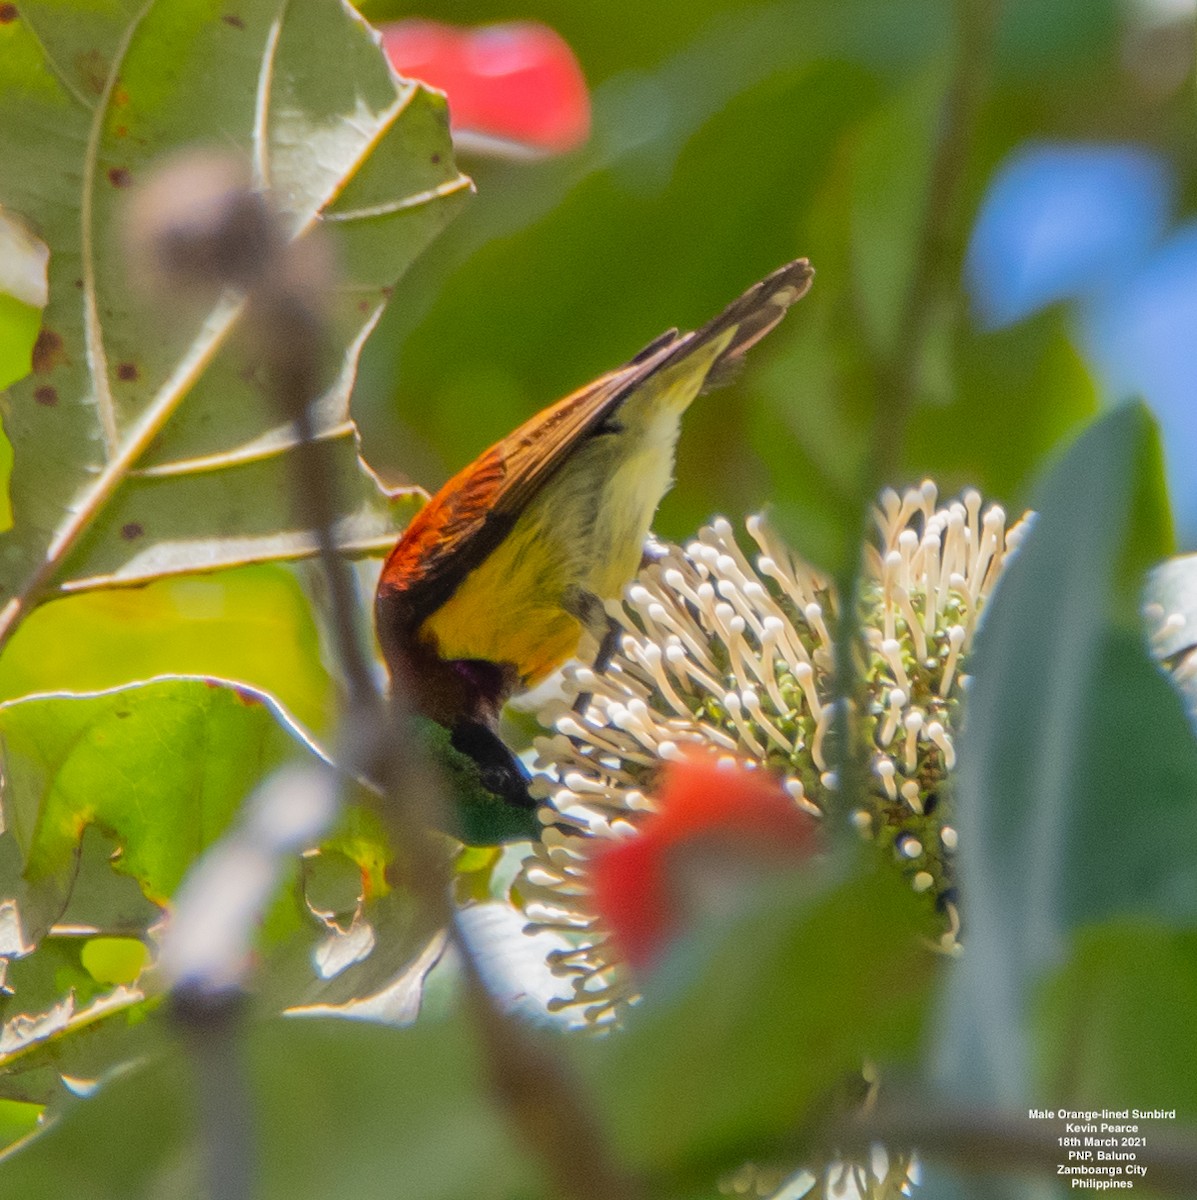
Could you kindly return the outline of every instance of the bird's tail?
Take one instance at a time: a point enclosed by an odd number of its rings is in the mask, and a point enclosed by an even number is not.
[[[807,259],[801,258],[779,268],[753,286],[700,329],[684,335],[672,331],[659,337],[631,360],[630,364],[651,364],[650,373],[667,372],[684,362],[693,362],[710,343],[725,343],[715,352],[699,391],[706,392],[725,385],[736,376],[748,350],[770,332],[784,317],[788,309],[809,290],[814,272]]]

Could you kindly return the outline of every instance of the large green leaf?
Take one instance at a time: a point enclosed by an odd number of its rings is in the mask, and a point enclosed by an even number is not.
[[[102,995],[113,982],[135,982],[137,973],[116,979],[120,964],[173,898],[185,874],[218,838],[241,836],[231,828],[245,800],[266,774],[284,760],[313,750],[273,700],[258,691],[208,678],[166,677],[94,694],[67,693],[28,697],[0,705],[4,833],[0,838],[0,892],[13,935],[0,944],[0,954],[11,958],[1,1010],[5,1015],[59,1012],[51,1026]],[[387,878],[392,852],[370,795],[356,793],[319,853],[284,863],[276,895],[268,901],[255,942],[266,968],[255,985],[260,1007],[272,1012],[288,1006],[341,1005],[383,992],[415,972],[420,977],[439,957],[439,948],[419,970],[419,962],[438,932],[425,907]],[[482,793],[476,777],[457,771],[451,792],[464,813],[498,802]],[[109,1028],[92,1042],[111,1046],[110,1066],[122,1050]],[[73,1028],[53,1029],[58,1041],[73,1039]],[[7,1031],[14,1046],[25,1044],[14,1025]],[[87,933],[128,941],[128,945],[81,936]],[[418,1003],[419,979],[412,975],[411,1001]],[[433,744],[438,759],[453,752]]]
[[[1151,921],[1123,919],[1082,929],[1076,936],[1067,964],[1049,980],[1036,1004],[1037,1086],[1058,1105],[1082,1109],[1108,1107],[1114,1097],[1119,1108],[1176,1110],[1177,1117],[1192,1124],[1197,1114],[1197,931],[1173,931]],[[1166,1132],[1166,1124],[1141,1126],[1142,1133]]]
[[[1036,524],[993,599],[972,661],[973,679],[961,751],[958,800],[959,860],[966,952],[953,970],[941,1032],[939,1069],[945,1080],[980,1101],[1020,1108],[1035,1102],[1027,1021],[1031,990],[1042,973],[1061,960],[1073,928],[1133,911],[1184,924],[1197,919],[1197,750],[1178,695],[1152,662],[1137,617],[1143,570],[1170,549],[1169,515],[1161,501],[1159,453],[1150,421],[1142,407],[1116,409],[1079,438],[1042,488]]]
[[[234,343],[244,306],[222,299],[208,312],[168,325],[132,293],[120,237],[129,192],[165,153],[205,144],[240,153],[252,164],[256,183],[270,186],[295,239],[321,224],[330,231],[344,274],[333,299],[332,322],[341,362],[334,383],[316,407],[319,436],[335,444],[340,513],[336,536],[350,550],[378,549],[388,544],[410,498],[388,496],[360,462],[347,404],[358,353],[396,279],[457,209],[470,184],[453,166],[442,96],[393,77],[370,29],[342,0],[153,0],[149,1],[28,0],[0,28],[0,203],[35,228],[51,248],[50,300],[29,379],[14,387],[4,418],[15,456],[11,488],[16,526],[0,543],[0,638],[49,587],[72,590],[312,552],[311,541],[290,513],[288,470],[292,434],[260,396],[251,367]]]
[[[174,677],[95,694],[64,694],[30,697],[0,705],[0,751],[4,757],[4,828],[18,850],[20,879],[0,879],[0,893],[33,901],[22,913],[25,939],[35,940],[61,913],[73,887],[82,835],[92,824],[115,836],[121,852],[114,865],[137,881],[145,895],[160,903],[169,898],[196,857],[224,832],[246,796],[265,773],[301,749],[303,742],[273,701],[259,692],[209,679]]]
[[[320,661],[318,635],[306,597],[290,569],[264,565],[226,571],[203,578],[166,578],[143,587],[70,595],[39,606],[21,626],[0,659],[0,701],[34,693],[97,691],[166,674],[194,674],[234,680],[270,694],[313,734],[322,735],[331,727],[335,697],[332,681]]]

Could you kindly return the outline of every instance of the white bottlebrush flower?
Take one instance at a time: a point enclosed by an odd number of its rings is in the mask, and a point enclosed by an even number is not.
[[[605,672],[574,663],[563,671],[563,694],[538,715],[551,734],[535,741],[544,832],[513,889],[534,927],[563,933],[572,945],[553,954],[551,965],[574,989],[559,1006],[579,1006],[588,1023],[608,1025],[635,996],[634,985],[592,905],[587,868],[592,849],[607,839],[635,836],[638,823],[654,810],[651,795],[659,766],[694,745],[726,752],[777,773],[796,805],[821,815],[836,784],[832,746],[836,597],[830,580],[797,558],[760,517],[751,517],[746,528],[759,553],[745,555],[728,520],[717,519],[686,547],[662,546],[611,612],[622,634]],[[863,834],[887,841],[918,891],[934,890],[945,915],[945,944],[951,945],[956,930],[950,864],[956,841],[944,785],[955,763],[954,732],[967,679],[964,666],[985,602],[1026,525],[1006,529],[1005,513],[996,505],[985,510],[975,490],[940,508],[933,483],[903,493],[885,492],[876,510],[877,542],[867,547],[859,613],[860,670],[867,698],[862,730],[872,747],[869,801],[853,815]]]

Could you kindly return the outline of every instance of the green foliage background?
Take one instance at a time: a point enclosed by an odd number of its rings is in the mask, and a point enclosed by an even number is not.
[[[779,0],[769,3],[528,3],[520,10],[447,0],[420,14],[467,24],[523,16],[549,22],[575,47],[594,92],[594,136],[575,154],[535,163],[461,161],[477,186],[403,227],[348,221],[338,231],[348,279],[335,327],[365,460],[390,483],[433,487],[544,404],[625,359],[666,327],[694,327],[779,263],[806,254],[818,270],[814,291],[753,356],[742,379],[693,407],[658,532],[683,539],[718,511],[733,517],[771,503],[794,547],[844,579],[855,569],[865,501],[876,486],[936,477],[943,495],[974,485],[1013,514],[1034,503],[1041,516],[980,641],[958,799],[968,952],[952,967],[921,950],[925,915],[908,892],[849,852],[816,877],[756,896],[729,926],[700,931],[668,961],[625,1037],[582,1046],[538,1030],[528,1036],[580,1086],[603,1138],[652,1198],[712,1196],[718,1176],[749,1159],[791,1167],[825,1150],[828,1097],[864,1055],[901,1065],[912,1115],[896,1144],[927,1144],[926,1195],[1052,1195],[1048,1180],[974,1179],[969,1120],[1037,1105],[1176,1108],[1181,1164],[1197,1163],[1197,974],[1193,866],[1197,840],[1197,750],[1184,700],[1152,662],[1136,615],[1147,570],[1174,550],[1154,430],[1137,406],[1105,413],[1060,310],[990,335],[971,324],[960,284],[964,239],[989,176],[1006,151],[1030,138],[1139,139],[1168,154],[1191,201],[1195,158],[1190,90],[1151,91],[1127,66],[1128,15],[1114,0]],[[0,1160],[0,1194],[55,1197],[198,1195],[205,1169],[194,1109],[203,1087],[154,994],[114,992],[139,981],[139,947],[188,866],[228,832],[243,798],[276,762],[307,757],[337,726],[343,687],[328,647],[321,583],[296,556],[295,529],[271,529],[267,552],[242,552],[283,507],[282,470],[247,482],[226,462],[221,507],[167,499],[172,570],[139,575],[122,506],[102,518],[60,578],[83,583],[31,610],[0,655],[0,730],[5,776],[0,898],[18,901],[37,949],[8,963],[4,1020],[74,1000],[63,1025],[0,1047],[0,1137],[13,1142],[49,1113],[57,1123]],[[486,1039],[451,998],[407,1030],[272,1018],[286,1004],[336,1004],[379,990],[435,936],[414,898],[387,873],[394,852],[370,802],[359,795],[316,854],[290,865],[258,937],[255,1005],[243,1047],[265,1196],[545,1197],[556,1194],[542,1155],[492,1097]],[[13,384],[4,413],[16,455],[4,569],[36,560],[70,506],[33,468],[88,478],[88,452],[61,452],[29,380]],[[293,75],[312,119],[369,91],[380,112],[390,101],[376,50],[333,0],[296,0]],[[421,92],[410,119],[337,203],[398,198],[453,180],[439,100]],[[51,243],[52,269],[68,270],[76,136],[58,133],[63,165],[42,198],[0,160],[2,199]],[[334,405],[323,416],[343,440],[361,551],[378,550],[414,505],[390,502],[352,462],[352,438]],[[211,420],[220,454],[272,433],[251,400],[241,409],[221,389],[236,361],[197,383],[188,403]],[[226,46],[234,5],[158,0],[165,58],[141,50],[149,79],[194,30]],[[313,948],[360,907],[383,947],[330,980],[312,977]],[[96,26],[134,20],[121,4],[38,3],[82,48]],[[16,21],[0,25],[0,115],[28,83]],[[165,373],[180,348],[115,306],[104,310],[130,348],[150,344]],[[32,329],[22,310],[0,337],[0,377],[27,371]],[[190,91],[170,106],[180,140],[227,133]],[[461,896],[490,896],[497,856],[477,849],[457,860]],[[259,66],[251,56],[209,67],[233,109]],[[1168,568],[1168,610],[1197,610],[1192,559]],[[299,140],[292,216],[320,201]],[[960,1118],[925,1138],[916,1118],[946,1095]],[[354,335],[402,275],[356,370]],[[39,141],[14,119],[11,162],[36,161]],[[197,575],[185,540],[202,540],[225,570]],[[78,1099],[63,1083],[116,1073],[96,1098]],[[1017,1138],[1005,1146],[1011,1168],[1043,1162]],[[321,81],[335,41],[352,71]],[[378,0],[364,11],[375,22],[413,14]],[[177,434],[192,452],[201,441],[202,422]],[[83,356],[73,364],[87,410]]]

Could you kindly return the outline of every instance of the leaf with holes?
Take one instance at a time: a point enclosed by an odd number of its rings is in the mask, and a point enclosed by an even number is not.
[[[34,696],[0,705],[0,742],[4,777],[3,812],[6,842],[10,837],[18,855],[6,854],[0,894],[18,897],[24,938],[35,943],[60,916],[74,888],[83,834],[92,824],[116,837],[120,852],[113,865],[136,880],[146,896],[160,904],[170,897],[197,856],[223,832],[263,773],[309,746],[269,697],[249,689],[202,678],[169,677],[107,692]]]
[[[347,404],[359,353],[396,279],[458,209],[471,184],[453,165],[443,97],[392,75],[370,27],[342,0],[117,0],[100,6],[81,0],[27,0],[0,28],[0,204],[50,246],[50,300],[33,355],[33,374],[10,391],[3,422],[15,452],[11,485],[15,527],[0,538],[0,639],[49,591],[76,591],[249,562],[308,556],[313,543],[290,513],[286,475],[293,436],[266,405],[235,339],[243,308],[229,298],[168,328],[130,290],[120,236],[128,195],[163,155],[204,144],[236,149],[252,164],[255,184],[271,187],[292,237],[301,238],[319,223],[330,232],[342,273],[330,315],[340,362],[334,383],[315,405],[319,436],[335,445],[340,508],[336,536],[348,551],[385,550],[415,496],[387,493],[361,462]]]

